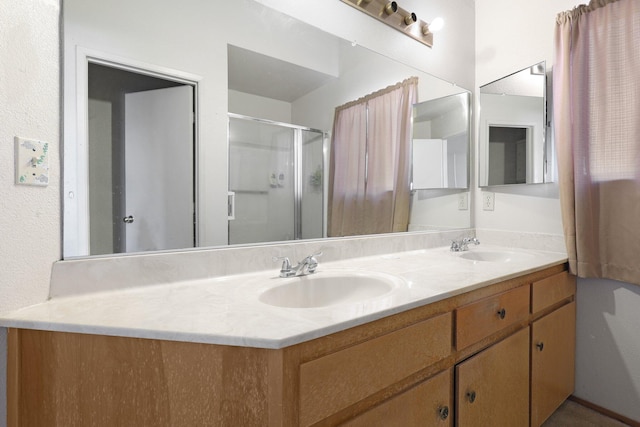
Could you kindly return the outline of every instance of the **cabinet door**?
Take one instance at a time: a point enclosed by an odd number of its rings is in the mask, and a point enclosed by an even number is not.
[[[547,419],[574,390],[575,370],[575,341],[576,307],[574,301],[537,320],[532,325],[531,356],[532,369],[531,388],[531,426],[539,426]]]
[[[449,369],[392,398],[345,423],[343,427],[448,427],[452,425],[452,370]]]
[[[456,403],[457,425],[464,427],[477,426],[483,427],[490,426],[527,426],[529,422],[529,328],[527,327],[486,349],[456,366]]]

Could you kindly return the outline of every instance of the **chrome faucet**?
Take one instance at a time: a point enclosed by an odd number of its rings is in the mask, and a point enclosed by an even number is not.
[[[470,238],[466,237],[461,240],[457,240],[452,241],[450,249],[452,252],[456,252],[465,251],[469,250],[468,246],[471,242],[475,245],[479,245],[480,241],[476,238],[474,237]]]
[[[322,252],[320,252],[315,254],[307,256],[295,266],[292,267],[290,261],[288,257],[273,257],[273,261],[283,260],[279,276],[285,278],[295,276],[299,276],[316,273],[315,272],[318,266],[318,262],[316,258],[322,255]]]

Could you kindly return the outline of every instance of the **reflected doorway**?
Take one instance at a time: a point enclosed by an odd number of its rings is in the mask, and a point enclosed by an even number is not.
[[[90,255],[184,248],[196,246],[195,199],[195,85],[111,66],[89,62],[88,67],[88,97],[87,104],[89,203],[89,247]]]

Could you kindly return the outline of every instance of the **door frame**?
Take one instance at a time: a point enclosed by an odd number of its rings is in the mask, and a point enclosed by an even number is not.
[[[199,83],[203,80],[201,76],[162,66],[122,57],[76,45],[74,75],[64,75],[63,116],[64,120],[62,201],[63,207],[63,258],[86,256],[90,255],[88,163],[88,67],[91,63],[190,85],[194,87],[194,177],[199,177]],[[195,242],[198,246],[200,230],[200,222],[198,216],[198,208],[200,195],[198,179],[194,179]]]

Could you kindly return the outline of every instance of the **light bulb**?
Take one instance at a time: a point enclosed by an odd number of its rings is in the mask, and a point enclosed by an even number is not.
[[[437,17],[429,24],[429,28],[430,32],[434,33],[440,30],[444,27],[444,22],[443,18],[439,17]]]

